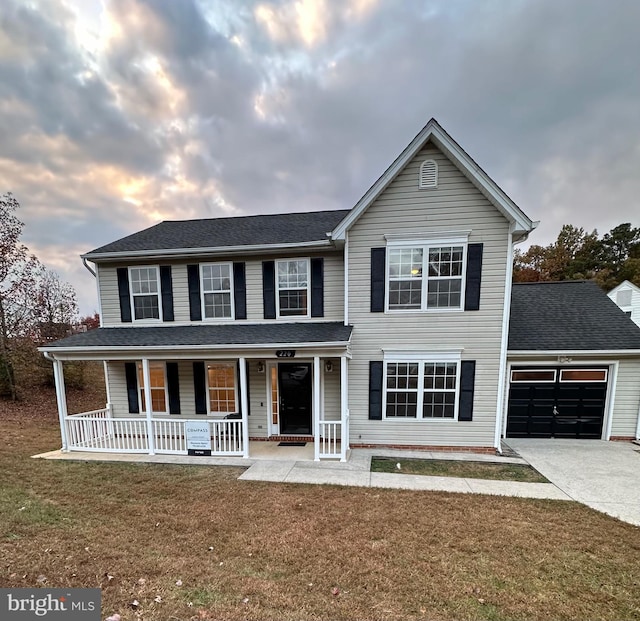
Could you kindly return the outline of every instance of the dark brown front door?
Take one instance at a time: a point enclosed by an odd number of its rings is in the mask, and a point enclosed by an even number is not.
[[[285,435],[310,435],[312,431],[312,421],[311,412],[312,397],[311,364],[307,363],[279,363],[278,368],[279,396],[280,404],[280,434]]]

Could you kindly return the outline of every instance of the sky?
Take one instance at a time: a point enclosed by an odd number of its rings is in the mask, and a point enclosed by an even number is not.
[[[640,2],[633,0],[51,0],[38,2],[3,0],[0,4],[0,194],[11,190],[21,204],[19,215],[25,224],[23,240],[42,262],[76,288],[82,315],[98,310],[95,283],[78,255],[164,220],[351,208],[432,116],[436,119],[531,218],[542,222],[529,241],[543,245],[552,242],[564,223],[604,233],[624,221],[640,226]]]

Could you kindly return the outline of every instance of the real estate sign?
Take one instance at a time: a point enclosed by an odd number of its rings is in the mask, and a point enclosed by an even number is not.
[[[185,421],[185,432],[188,455],[193,456],[211,456],[211,441],[210,426],[208,421],[198,422],[200,421]]]

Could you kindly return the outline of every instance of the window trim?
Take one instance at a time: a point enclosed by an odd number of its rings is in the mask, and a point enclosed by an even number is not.
[[[449,352],[408,353],[392,352],[386,353],[383,360],[382,397],[382,420],[398,422],[422,422],[429,421],[438,424],[445,423],[458,422],[459,410],[461,375],[461,351]],[[454,406],[454,417],[423,417],[424,391],[424,370],[425,364],[433,364],[435,363],[456,364],[456,382]],[[416,417],[387,417],[386,413],[387,403],[387,364],[402,364],[417,363],[419,368],[417,392]],[[438,392],[452,392],[447,390],[438,390]]]
[[[224,419],[227,415],[240,412],[239,395],[239,381],[237,363],[232,360],[208,360],[204,362],[205,368],[206,403],[207,407],[207,415],[219,419]],[[228,412],[215,412],[211,410],[211,405],[210,392],[211,388],[209,384],[209,365],[223,365],[231,367],[233,369],[234,377],[234,390],[235,410]]]
[[[276,319],[288,320],[289,321],[308,318],[311,318],[311,274],[310,257],[290,257],[292,258],[280,259],[275,259],[274,264],[275,294],[276,310]],[[307,303],[306,314],[288,315],[281,315],[280,310],[280,290],[278,274],[278,263],[293,262],[295,261],[303,261],[306,263],[307,275],[307,284],[306,288],[307,294]]]
[[[558,378],[557,369],[523,368],[518,368],[516,369],[511,369],[510,374],[510,383],[515,384],[528,384],[532,383],[539,384],[555,384]],[[553,379],[549,380],[520,380],[514,379],[514,373],[519,373],[522,372],[528,373],[535,372],[553,372]]]
[[[149,322],[158,323],[163,321],[162,296],[160,274],[160,268],[159,263],[155,265],[138,265],[128,266],[129,293],[131,309],[131,316],[132,322]],[[156,271],[156,276],[157,290],[156,294],[158,301],[158,318],[149,318],[137,319],[136,316],[134,298],[144,296],[150,296],[155,294],[135,294],[133,291],[132,270],[139,269],[148,269],[153,267]]]
[[[559,378],[559,383],[591,383],[604,384],[608,382],[608,375],[609,377],[608,369],[598,368],[577,368],[568,367],[560,369]],[[600,380],[579,380],[563,379],[563,374],[565,371],[574,372],[586,371],[587,372],[604,372],[604,379]]]
[[[208,262],[199,264],[200,303],[201,309],[202,322],[227,322],[236,320],[235,319],[234,278],[232,262]],[[205,294],[212,293],[204,290],[204,284],[203,268],[206,266],[213,266],[216,265],[226,265],[229,267],[230,279],[230,293],[231,317],[206,317],[205,308]]]
[[[166,364],[166,362],[158,361],[149,361],[149,370],[151,373],[151,368],[155,365],[162,368],[163,372],[163,379],[165,398],[165,411],[159,411],[153,410],[153,398],[152,401],[152,414],[166,415],[170,414],[169,400],[168,383]],[[136,375],[140,414],[146,415],[146,407],[144,407],[145,398],[144,397],[144,387],[141,382],[141,376],[144,380],[143,364],[141,361],[137,361],[136,368]],[[155,389],[150,386],[150,392]],[[159,390],[157,387],[155,390]]]
[[[464,312],[465,306],[469,235],[461,235],[463,236],[436,238],[428,238],[396,240],[387,239],[387,243],[385,255],[385,313],[397,314],[409,313]],[[428,285],[430,280],[437,280],[436,277],[428,277],[428,262],[429,249],[444,246],[462,246],[462,270],[459,277],[461,284],[460,305],[456,307],[438,307],[432,308],[427,306]],[[421,293],[421,308],[397,309],[390,306],[390,256],[392,250],[401,249],[418,249],[422,249],[423,255]]]

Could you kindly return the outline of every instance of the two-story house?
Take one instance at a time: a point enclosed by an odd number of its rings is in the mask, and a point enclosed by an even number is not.
[[[514,435],[535,435],[540,402],[544,401],[547,414],[553,410],[533,371],[569,363],[556,360],[556,351],[519,350],[513,363],[508,359],[513,246],[526,238],[536,226],[443,129],[432,119],[351,210],[164,222],[87,253],[82,258],[95,264],[102,327],[50,344],[42,350],[53,360],[64,450],[233,455],[250,456],[250,440],[314,441],[315,457],[346,458],[348,446],[385,446],[493,451],[499,448],[512,406]],[[73,359],[103,360],[108,394],[108,406],[93,413],[68,414],[65,399],[63,361]],[[579,376],[583,384],[595,381],[600,388],[599,437],[611,428],[602,422],[612,415],[611,371],[601,374]],[[572,429],[581,437],[581,418],[592,393],[578,389]],[[632,335],[628,355],[640,354],[640,339]],[[626,422],[618,435],[632,437],[634,433]],[[640,399],[637,392],[628,399],[629,412]],[[518,392],[528,380],[526,405]],[[541,435],[559,435],[553,425]],[[586,351],[585,372],[593,366]],[[550,372],[539,376],[548,387]],[[609,369],[609,361],[595,366]]]

